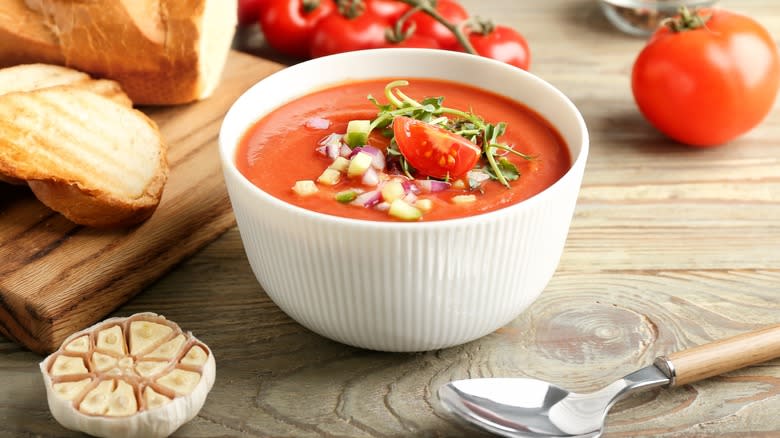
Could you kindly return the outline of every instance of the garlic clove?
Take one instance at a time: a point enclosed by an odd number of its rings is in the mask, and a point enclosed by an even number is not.
[[[179,369],[175,369],[157,380],[157,383],[162,386],[178,395],[188,394],[193,391],[200,379],[200,374],[198,373]]]
[[[130,351],[132,355],[136,355],[150,348],[166,337],[172,332],[171,328],[165,325],[148,321],[133,321],[130,325]]]
[[[171,399],[157,392],[153,389],[151,387],[147,386],[144,390],[143,396],[147,409],[153,409],[161,406],[171,401]]]
[[[180,363],[184,365],[193,366],[201,366],[205,363],[208,358],[208,354],[204,349],[197,345],[193,345],[183,358],[181,359]]]
[[[184,423],[192,419],[203,405],[215,379],[215,363],[213,355],[207,346],[163,317],[152,313],[143,313],[124,318],[112,318],[69,336],[59,349],[41,362],[40,367],[46,387],[49,406],[55,419],[67,428],[102,437],[163,437],[171,434]]]
[[[89,336],[85,335],[73,340],[65,347],[65,351],[75,353],[85,353],[89,351]]]
[[[100,372],[104,372],[116,367],[117,363],[117,359],[111,356],[97,352],[92,353],[92,364],[94,370]]]
[[[99,383],[95,388],[88,392],[78,407],[79,411],[91,415],[101,415],[105,414],[108,408],[109,401],[109,397],[114,388],[115,382],[114,380],[108,380]]]
[[[61,376],[83,374],[89,373],[82,358],[78,357],[60,355],[55,358],[50,371],[52,376]]]
[[[138,406],[133,387],[129,384],[121,380],[119,380],[115,389],[111,395],[107,408],[106,415],[111,416],[125,416],[133,414],[138,411]]]
[[[124,338],[121,328],[117,325],[116,325],[108,329],[98,332],[98,340],[97,338],[96,348],[101,351],[115,354],[121,356],[126,353]]]
[[[79,381],[57,383],[53,385],[53,389],[58,397],[65,400],[73,400],[80,396],[88,385],[93,381],[90,377]]]
[[[171,340],[165,343],[150,353],[144,355],[144,359],[164,359],[169,360],[176,356],[185,342],[185,338],[183,334],[180,334]]]

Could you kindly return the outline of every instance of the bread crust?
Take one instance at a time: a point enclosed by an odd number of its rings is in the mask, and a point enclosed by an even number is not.
[[[23,0],[1,0],[0,5],[0,67],[38,62],[52,64],[65,65],[65,59],[60,49],[56,36],[45,26],[41,16],[28,8]]]
[[[221,75],[236,25],[236,0],[25,0],[1,0],[9,4],[0,7],[0,67],[37,61],[65,65],[99,77],[117,80],[136,105],[162,105],[186,103],[207,97],[213,90]],[[2,21],[3,9],[8,17],[21,17],[33,24],[22,32],[8,20]],[[207,8],[219,12],[213,20],[206,15]]]

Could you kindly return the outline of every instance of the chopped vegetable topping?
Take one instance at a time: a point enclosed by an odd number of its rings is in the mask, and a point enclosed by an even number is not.
[[[507,188],[521,177],[520,169],[506,157],[510,154],[529,160],[536,158],[515,150],[513,146],[501,143],[499,139],[506,131],[506,123],[490,124],[474,113],[443,106],[444,97],[432,97],[418,101],[408,96],[397,88],[408,85],[407,81],[399,80],[387,84],[384,94],[389,104],[382,104],[369,94],[368,99],[380,110],[373,120],[350,120],[344,134],[332,133],[323,138],[316,148],[317,152],[333,160],[317,179],[318,184],[344,189],[336,193],[328,192],[336,202],[387,212],[389,216],[406,221],[416,221],[435,207],[431,199],[418,197],[450,190],[457,193],[449,199],[452,204],[467,204],[475,202],[485,183],[493,179]],[[318,192],[317,184],[310,180],[296,181],[293,191],[301,196],[311,196]],[[371,133],[375,130],[391,140],[384,151],[370,144]]]

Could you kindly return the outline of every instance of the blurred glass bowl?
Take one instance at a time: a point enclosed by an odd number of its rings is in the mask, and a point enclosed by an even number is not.
[[[653,33],[664,20],[676,16],[681,5],[693,10],[698,8],[714,6],[719,1],[715,0],[598,0],[605,15],[612,24],[620,30],[628,34],[639,36],[647,36]]]

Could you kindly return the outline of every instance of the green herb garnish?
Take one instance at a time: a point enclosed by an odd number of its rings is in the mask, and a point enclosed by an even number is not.
[[[506,123],[502,122],[490,124],[474,113],[444,106],[444,97],[431,97],[418,101],[406,95],[398,88],[408,85],[408,81],[398,80],[387,84],[383,92],[389,104],[383,104],[369,94],[368,99],[377,107],[378,111],[376,118],[372,120],[368,128],[369,133],[375,129],[381,129],[384,136],[392,139],[387,149],[388,160],[395,160],[401,172],[412,179],[416,172],[399,151],[390,126],[395,118],[401,116],[409,117],[435,125],[467,138],[482,149],[482,156],[489,165],[483,170],[492,179],[496,180],[505,186],[510,187],[509,182],[517,180],[520,176],[519,169],[502,155],[510,153],[528,160],[535,158],[515,150],[511,147],[498,141],[506,130]],[[473,189],[479,186],[476,181],[469,179],[469,187]]]

